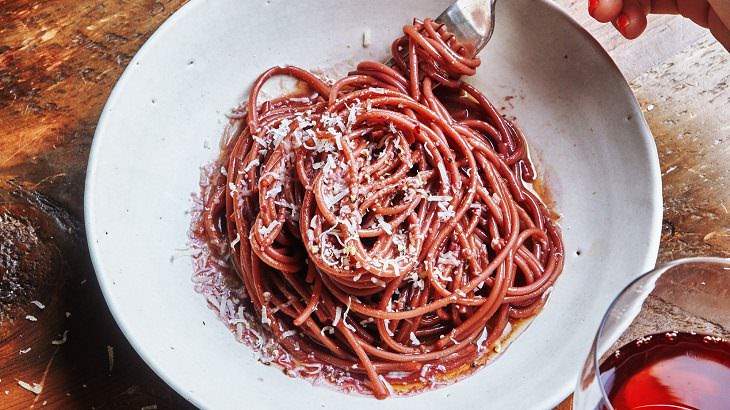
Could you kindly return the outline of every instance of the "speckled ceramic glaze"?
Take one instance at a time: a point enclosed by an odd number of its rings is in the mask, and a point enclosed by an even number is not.
[[[170,259],[187,246],[192,192],[198,192],[199,168],[216,157],[218,142],[226,122],[225,113],[240,102],[257,74],[273,65],[293,64],[306,68],[348,66],[361,59],[384,59],[390,43],[413,16],[437,16],[448,4],[448,0],[371,1],[193,0],[170,18],[131,61],[105,107],[94,138],[86,184],[86,224],[91,255],[107,302],[126,336],[149,365],[176,390],[200,407],[218,409],[300,409],[305,408],[354,409],[540,409],[555,405],[571,392],[599,321],[614,296],[632,277],[653,267],[658,247],[661,216],[661,183],[655,144],[629,87],[606,53],[589,35],[556,6],[547,1],[515,0],[498,2],[495,36],[481,55],[483,63],[472,81],[522,127],[529,141],[531,154],[560,216],[566,247],[566,265],[544,310],[500,358],[472,376],[449,387],[406,398],[395,398],[380,402],[370,398],[350,396],[283,375],[280,370],[257,363],[192,289],[190,257]],[[362,47],[363,32],[370,31],[370,48]]]

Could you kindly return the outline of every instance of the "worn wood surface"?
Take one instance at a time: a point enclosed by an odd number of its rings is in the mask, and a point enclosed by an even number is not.
[[[96,122],[112,88],[133,55],[155,29],[184,2],[180,0],[88,1],[48,1],[4,0],[0,4],[0,372],[0,409],[19,409],[47,407],[57,409],[171,408],[186,408],[190,405],[163,383],[139,358],[116,326],[103,299],[87,255],[82,220],[83,190],[87,158]],[[20,381],[43,388],[36,394],[21,387]],[[31,304],[33,300],[40,302],[44,308]]]
[[[0,4],[0,408],[185,408],[191,406],[168,387],[142,362],[122,335],[107,309],[87,257],[82,221],[84,172],[95,124],[113,86],[131,57],[147,38],[185,0],[67,1],[3,0]],[[621,39],[610,26],[595,24],[586,13],[586,0],[556,0],[601,41],[631,83],[657,141],[664,181],[665,215],[660,261],[692,255],[730,256],[730,94],[730,56],[702,30],[676,17],[654,17],[645,36],[631,44]],[[18,385],[21,380],[40,389],[38,395]],[[568,400],[558,408],[570,409]]]

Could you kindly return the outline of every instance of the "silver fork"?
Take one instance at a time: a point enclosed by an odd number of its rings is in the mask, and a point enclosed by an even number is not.
[[[495,18],[495,6],[496,0],[458,0],[449,6],[435,21],[444,24],[447,30],[452,33],[462,46],[476,55],[488,42],[493,34]]]
[[[489,41],[493,33],[495,17],[495,6],[496,0],[458,0],[452,4],[437,17],[435,21],[444,25],[447,31],[453,34],[456,39],[466,50],[470,54],[477,55]],[[385,64],[392,67],[395,66],[395,62],[391,57]]]

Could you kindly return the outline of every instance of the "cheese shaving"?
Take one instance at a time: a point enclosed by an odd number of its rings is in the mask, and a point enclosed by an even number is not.
[[[53,345],[61,345],[67,342],[68,330],[64,330],[61,339],[56,340],[52,340],[51,343]]]
[[[261,311],[261,323],[264,324],[270,325],[271,323],[270,319],[267,316],[267,310],[266,306],[262,306]]]
[[[452,196],[436,195],[430,195],[427,199],[427,201],[432,202],[448,202],[452,200],[453,198]]]
[[[266,237],[267,236],[279,225],[279,221],[278,220],[274,220],[269,226],[263,226],[259,227],[259,232],[262,236]]]
[[[39,301],[38,300],[34,300],[30,302],[35,305],[40,309],[43,310],[45,307],[45,305]]]
[[[241,238],[240,239],[240,235],[237,231],[236,236],[236,238],[230,243],[230,247],[233,248],[239,243]]]
[[[437,167],[441,177],[441,182],[447,192],[449,191],[450,187],[450,180],[444,164],[443,162],[438,162]]]
[[[107,351],[109,366],[109,372],[111,375],[114,365],[114,350],[112,346],[111,345],[107,345],[106,347]]]
[[[363,47],[366,48],[370,46],[371,32],[369,29],[367,29],[363,31],[362,44]]]
[[[18,380],[18,385],[23,388],[37,395],[38,395],[42,392],[43,386],[40,384],[36,383],[30,384],[21,380]]]
[[[245,172],[249,172],[252,168],[260,165],[260,162],[258,158],[257,158],[253,160],[242,170]]]
[[[339,306],[337,306],[335,310],[335,317],[332,323],[334,325],[332,326],[337,326],[341,318],[342,312],[342,308]]]
[[[285,338],[293,336],[297,334],[297,331],[293,330],[289,330],[282,333],[282,338]]]
[[[377,221],[378,221],[379,225],[383,231],[387,233],[388,235],[392,235],[393,233],[392,227],[389,223],[384,220],[383,216],[379,214],[375,216]]]

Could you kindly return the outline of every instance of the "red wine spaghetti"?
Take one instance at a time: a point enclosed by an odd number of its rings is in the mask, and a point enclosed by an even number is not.
[[[309,366],[328,365],[361,381],[377,398],[386,398],[395,386],[417,386],[427,374],[457,374],[482,363],[487,351],[499,340],[510,321],[535,315],[544,305],[548,291],[564,266],[561,233],[539,198],[526,185],[535,178],[523,134],[513,122],[503,118],[481,92],[459,78],[474,74],[481,61],[470,55],[438,24],[429,19],[404,27],[404,35],[392,44],[393,65],[363,61],[353,72],[331,84],[302,69],[290,66],[270,68],[255,81],[245,104],[232,120],[234,127],[224,140],[221,155],[203,190],[203,209],[193,229],[222,261],[227,258],[241,279],[256,317],[294,362]],[[262,86],[274,76],[290,76],[307,86],[307,93],[260,102]]]

